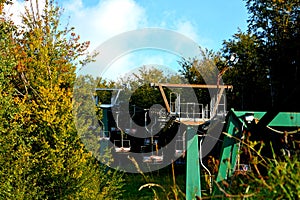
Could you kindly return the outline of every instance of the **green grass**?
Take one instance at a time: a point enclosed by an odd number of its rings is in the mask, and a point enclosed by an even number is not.
[[[127,200],[127,199],[134,200],[151,200],[156,199],[177,199],[184,199],[184,195],[185,194],[181,193],[185,191],[185,165],[175,165],[174,167],[176,187],[174,184],[172,169],[172,164],[162,169],[153,172],[142,174],[136,174],[128,173],[124,175],[125,180],[125,184],[124,191],[122,199]]]
[[[201,188],[204,190],[202,194],[203,199],[271,199],[288,199],[292,200],[296,199],[300,199],[300,153],[298,152],[290,157],[275,156],[272,158],[263,157],[258,150],[255,152],[251,152],[250,159],[251,168],[252,170],[242,174],[238,173],[229,178],[229,179],[218,184],[221,193],[215,196],[211,196],[208,192],[207,184],[204,179],[204,172],[201,173]],[[136,174],[126,173],[124,174],[125,184],[122,199],[127,200],[160,200],[178,200],[185,199],[185,184],[186,174],[185,165],[171,165],[162,169],[148,173],[142,173]],[[266,173],[262,174],[259,169],[267,169]]]

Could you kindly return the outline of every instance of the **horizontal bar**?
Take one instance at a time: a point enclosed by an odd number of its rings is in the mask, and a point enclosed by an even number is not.
[[[95,88],[96,91],[116,91],[121,90],[123,89],[113,88]]]
[[[185,88],[190,88],[188,87],[193,88],[220,88],[231,89],[234,87],[231,85],[215,85],[199,84],[180,84],[164,83],[151,83],[150,85],[154,87],[162,86],[163,87],[168,87]]]

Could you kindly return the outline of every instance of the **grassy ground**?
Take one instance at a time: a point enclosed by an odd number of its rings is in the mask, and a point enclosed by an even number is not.
[[[185,165],[175,165],[174,168],[174,175],[173,177],[172,165],[168,166],[168,167],[152,172],[144,174],[145,175],[139,174],[125,174],[126,184],[124,188],[123,199],[126,200],[128,199],[133,200],[152,200],[156,198],[159,199],[176,199],[175,196],[179,199],[185,199],[183,193],[185,190]],[[174,181],[176,182],[176,186],[174,185]],[[175,180],[173,179],[175,176]]]

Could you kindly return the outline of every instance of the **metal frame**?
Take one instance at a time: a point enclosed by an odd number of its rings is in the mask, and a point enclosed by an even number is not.
[[[225,89],[233,89],[233,86],[231,85],[218,85],[220,84],[215,85],[197,84],[180,84],[162,83],[151,83],[150,86],[154,87],[158,87],[159,89],[165,104],[167,112],[170,113],[171,113],[171,109],[165,93],[163,89],[163,87],[178,88],[190,88],[209,89],[218,89],[217,99],[214,106],[213,105],[213,110],[211,114],[210,113],[210,118],[212,118],[216,115],[217,109],[222,97],[222,95]]]
[[[234,109],[231,109],[227,117],[225,130],[226,134],[224,137],[220,157],[220,163],[216,180],[218,183],[222,181],[227,179],[233,175],[236,170],[240,170],[241,166],[248,167],[246,166],[238,162],[239,150],[240,141],[236,139],[241,139],[243,130],[252,130],[250,126],[257,126],[259,122],[257,124],[252,122],[251,120],[256,120],[258,121],[264,117],[268,112],[239,111],[235,111]],[[295,127],[300,132],[299,128],[300,126],[300,113],[294,112],[278,112],[278,114],[266,124],[266,127]],[[218,193],[218,188],[214,187],[214,193]],[[251,170],[249,167],[244,169]]]

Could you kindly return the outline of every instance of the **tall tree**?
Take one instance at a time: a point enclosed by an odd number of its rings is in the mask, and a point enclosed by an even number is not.
[[[300,2],[297,0],[269,0],[265,1],[261,0],[247,0],[246,5],[250,15],[248,22],[249,22],[248,28],[250,32],[254,34],[260,41],[261,45],[259,49],[259,55],[261,58],[261,64],[270,70],[272,89],[272,96],[275,106],[290,110],[297,109],[296,97],[299,92],[300,74],[299,66],[300,50]]]
[[[42,9],[35,9],[34,3],[38,6],[38,1],[34,2],[30,1],[30,7],[26,9],[22,25],[15,27],[4,22],[0,25],[7,27],[1,30],[1,52],[0,57],[1,71],[1,96],[7,96],[6,100],[1,102],[1,109],[0,118],[7,118],[1,122],[1,166],[0,170],[1,176],[1,186],[0,195],[6,199],[112,199],[112,195],[120,196],[121,179],[119,175],[110,170],[106,171],[86,149],[81,141],[74,124],[72,110],[73,87],[76,76],[75,72],[76,66],[74,62],[86,53],[89,42],[80,43],[78,36],[73,32],[73,28],[60,29],[60,9],[51,1],[47,1]]]
[[[261,110],[285,111],[298,109],[296,98],[297,94],[300,93],[299,82],[300,69],[299,71],[300,43],[299,27],[300,13],[299,9],[300,3],[298,0],[289,0],[285,1],[281,0],[245,0],[249,15],[248,22],[248,29],[246,33],[242,33],[240,30],[229,40],[224,42],[224,47],[222,51],[225,55],[229,56],[231,52],[237,53],[240,59],[236,67],[231,70],[224,75],[224,80],[234,82],[235,100],[231,102],[234,107],[242,109]]]
[[[234,53],[238,56],[239,60],[235,65],[231,66],[229,70],[224,73],[223,80],[228,84],[233,85],[233,91],[228,95],[229,99],[229,107],[231,107],[240,110],[260,110],[270,108],[271,104],[271,95],[272,89],[269,84],[270,82],[268,70],[265,66],[261,64],[261,59],[259,55],[259,51],[261,44],[257,37],[249,33],[244,33],[239,30],[239,33],[234,34],[233,39],[229,39],[228,41],[224,41],[224,46],[222,50],[226,59],[229,60],[231,55]],[[231,63],[226,62],[223,64],[228,66]],[[264,96],[264,98],[260,97]]]
[[[131,105],[135,105],[141,108],[146,109],[150,108],[153,104],[160,104],[164,107],[164,102],[159,91],[157,89],[150,86],[151,83],[169,83],[172,81],[173,83],[177,82],[177,83],[181,81],[179,77],[175,74],[170,73],[162,69],[158,69],[154,67],[146,67],[144,66],[136,72],[130,76],[124,77],[120,80],[118,84],[122,86],[122,85],[126,85],[125,93],[127,93],[125,98],[130,98]]]
[[[22,129],[20,126],[21,120],[16,119],[19,114],[26,108],[21,105],[19,99],[15,97],[16,92],[14,89],[14,78],[18,75],[14,68],[15,68],[17,61],[14,55],[14,49],[15,45],[13,41],[13,34],[17,27],[13,25],[13,22],[6,18],[3,9],[4,3],[11,3],[2,1],[0,3],[0,100],[0,167],[0,199],[24,199],[26,192],[28,196],[34,196],[36,193],[36,188],[31,183],[31,177],[24,178],[24,175],[28,174],[32,166],[32,163],[28,162],[31,148],[26,142],[25,138],[18,136]]]

